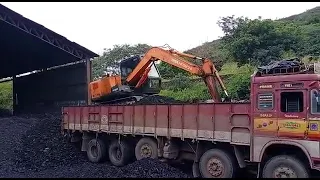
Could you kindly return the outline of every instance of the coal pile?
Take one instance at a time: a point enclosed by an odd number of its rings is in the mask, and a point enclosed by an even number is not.
[[[22,147],[18,151],[16,160],[19,171],[25,171],[26,169],[30,171],[39,171],[58,166],[65,165],[65,164],[69,165],[78,163],[84,159],[84,155],[80,152],[80,148],[76,148],[75,144],[68,143],[64,137],[60,133],[61,116],[57,113],[54,114],[36,115],[37,122],[28,130],[22,139]],[[24,116],[27,118],[34,117],[35,115],[28,116]]]
[[[11,110],[5,109],[0,108],[0,117],[6,117],[11,115],[12,114]]]
[[[15,176],[14,173],[15,166],[16,162],[15,161],[15,157],[17,150],[22,144],[21,138],[22,138],[25,133],[29,130],[31,125],[35,122],[36,119],[32,118],[28,119],[19,117],[2,117],[0,120],[1,124],[0,139],[0,177],[10,177]]]
[[[74,164],[70,166],[59,166],[52,169],[48,169],[31,175],[26,176],[28,177],[49,178],[120,178],[124,176],[124,175],[120,168],[117,168],[107,163],[101,164],[96,164],[88,162],[82,162],[84,163]]]
[[[165,163],[163,163],[157,160],[151,159],[143,159],[139,161],[135,161],[134,163],[130,164],[123,168],[122,169],[123,175],[124,173],[124,178],[191,178],[191,176],[186,174],[183,172]]]
[[[136,104],[140,105],[145,104],[178,104],[185,103],[185,102],[177,100],[176,99],[164,96],[156,95],[149,95],[151,96],[147,96],[143,98],[139,101],[134,104]]]
[[[37,114],[13,116],[0,118],[2,126],[2,131],[0,131],[0,177],[9,178],[18,177],[61,178],[59,177],[78,178],[104,178],[143,177],[188,177],[186,174],[168,165],[155,160],[145,160],[137,161],[124,167],[120,168],[112,166],[109,162],[98,164],[90,163],[87,159],[84,152],[80,152],[80,147],[68,142],[60,133],[61,112],[41,115]]]
[[[160,162],[156,160],[148,159],[140,160],[126,166],[122,167],[115,167],[109,164],[110,163],[97,164],[86,162],[66,167],[59,167],[52,170],[47,170],[37,173],[37,177],[41,177],[45,178],[49,177],[58,178],[66,177],[71,178],[191,178],[191,177],[176,169],[166,164]]]

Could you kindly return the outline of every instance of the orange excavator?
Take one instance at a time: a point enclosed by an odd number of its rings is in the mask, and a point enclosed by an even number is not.
[[[129,98],[134,101],[138,101],[146,95],[157,94],[160,92],[161,79],[158,71],[155,62],[159,60],[189,72],[194,75],[202,77],[209,90],[211,97],[214,102],[222,102],[215,82],[217,81],[228,98],[228,94],[224,85],[214,65],[211,60],[180,52],[170,48],[169,50],[158,47],[153,47],[146,52],[143,56],[134,56],[125,59],[120,62],[120,67],[121,75],[108,75],[100,79],[90,83],[90,89],[92,101],[99,103],[110,103],[122,101],[128,101]],[[202,64],[201,65],[197,65],[186,60],[186,58],[201,60]]]

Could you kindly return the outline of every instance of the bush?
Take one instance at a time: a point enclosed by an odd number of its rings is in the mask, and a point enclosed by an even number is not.
[[[163,96],[167,96],[178,100],[191,102],[196,101],[201,101],[211,99],[209,92],[207,87],[202,79],[192,79],[191,77],[187,77],[182,74],[179,74],[174,78],[168,82],[167,81],[163,90],[159,93]],[[231,99],[239,100],[250,99],[250,84],[251,76],[256,68],[253,66],[246,64],[242,66],[238,67],[238,64],[234,62],[230,62],[223,65],[219,74],[224,76],[223,81],[227,89],[227,91]],[[225,98],[225,95],[219,86],[217,81],[218,88],[222,98]]]
[[[224,82],[228,92],[231,99],[240,100],[249,99],[250,97],[250,88],[251,76],[254,72],[256,69],[255,67],[248,64],[238,67],[237,63],[226,63],[222,68],[220,74],[224,74],[229,76],[226,79],[225,77]],[[221,96],[224,97],[224,96],[225,95]]]
[[[171,79],[168,84],[167,87],[168,90],[177,91],[183,90],[188,88],[189,87],[193,85],[192,80],[188,77],[187,77],[182,74],[178,74],[178,75]]]
[[[0,83],[0,109],[6,109],[11,110],[12,108],[12,82],[3,82],[5,83]]]
[[[205,100],[211,99],[208,89],[204,83],[195,82],[193,84],[186,88],[178,90],[172,90],[166,89],[161,91],[160,94],[160,95],[169,97],[173,98],[177,100],[189,102]]]

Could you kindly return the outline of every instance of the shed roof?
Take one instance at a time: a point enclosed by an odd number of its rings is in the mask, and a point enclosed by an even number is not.
[[[6,7],[0,4],[0,74],[0,78],[10,77],[16,75],[32,71],[61,65],[99,56],[95,53],[76,43],[71,41],[66,38],[31,20],[26,18]]]

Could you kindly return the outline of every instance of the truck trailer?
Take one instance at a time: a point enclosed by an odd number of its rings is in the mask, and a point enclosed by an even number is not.
[[[319,64],[315,63],[311,68],[273,66],[256,72],[251,76],[250,95],[250,102],[221,102],[199,103],[159,104],[132,104],[128,105],[110,104],[99,104],[83,106],[68,106],[62,108],[61,131],[73,142],[80,142],[82,151],[86,152],[89,161],[97,163],[108,159],[114,166],[124,166],[132,160],[139,160],[143,158],[152,158],[167,162],[193,161],[192,172],[195,177],[214,178],[230,178],[235,176],[238,171],[249,166],[255,168],[258,177],[269,178],[308,178],[314,170],[320,171],[320,133],[319,129],[320,113],[320,104],[319,93],[320,83]]]

